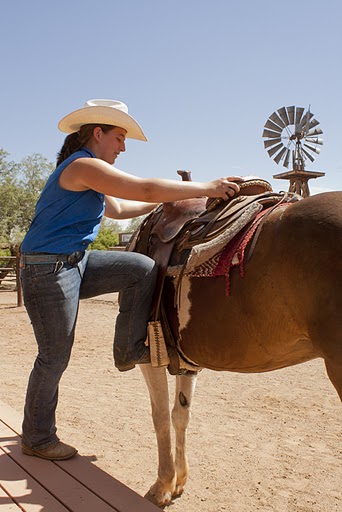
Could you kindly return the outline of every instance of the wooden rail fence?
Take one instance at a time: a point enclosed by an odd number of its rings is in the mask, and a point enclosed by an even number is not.
[[[18,255],[16,256],[1,256],[0,259],[1,264],[0,265],[0,285],[4,281],[8,281],[15,280],[16,284],[17,298],[17,305],[18,307],[23,305],[22,289],[20,279],[20,256]]]

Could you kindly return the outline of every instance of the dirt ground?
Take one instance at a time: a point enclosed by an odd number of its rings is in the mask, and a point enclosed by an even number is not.
[[[190,468],[190,478],[184,494],[168,508],[173,512],[253,512],[257,511],[296,512],[342,512],[342,407],[336,392],[327,377],[322,360],[316,360],[309,363],[266,374],[247,375],[202,371],[199,376],[188,437],[188,449]],[[114,368],[112,360],[112,342],[114,321],[117,313],[116,295],[110,295],[81,302],[76,339],[72,359],[61,383],[58,411],[58,432],[61,439],[75,445],[81,454],[88,457],[98,466],[143,495],[155,480],[157,469],[157,454],[147,389],[139,369],[122,374]],[[0,322],[1,330],[0,353],[0,399],[18,411],[22,412],[28,376],[35,357],[36,345],[29,321],[24,307],[16,308],[16,295],[13,289],[1,287],[0,292]],[[174,379],[169,375],[170,387],[174,390]]]

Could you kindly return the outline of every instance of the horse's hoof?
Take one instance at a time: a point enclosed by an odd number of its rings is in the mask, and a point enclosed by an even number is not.
[[[144,498],[148,500],[158,507],[163,508],[168,505],[172,502],[171,495],[171,493],[166,493],[163,497],[159,497],[154,494],[150,490],[145,494]]]
[[[181,496],[183,494],[184,490],[184,486],[176,486],[176,488],[172,495],[172,498],[177,498]]]

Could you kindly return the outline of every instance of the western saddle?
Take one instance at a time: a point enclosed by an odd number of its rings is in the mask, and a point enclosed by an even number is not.
[[[177,340],[178,334],[174,328],[170,330],[170,324],[176,325],[170,318],[170,311],[166,311],[163,299],[164,286],[168,267],[180,266],[184,269],[192,248],[216,238],[236,222],[250,204],[257,202],[264,209],[277,205],[284,200],[284,194],[276,194],[269,183],[259,178],[250,178],[240,183],[240,192],[226,200],[220,198],[210,199],[204,197],[161,204],[147,216],[132,238],[127,250],[144,254],[155,260],[158,266],[158,275],[153,302],[151,320],[155,322],[161,321],[162,328],[167,342],[170,361],[168,368],[172,375],[180,372],[179,359],[180,355],[177,351]],[[190,180],[190,173],[183,171],[178,171],[184,180]],[[198,371],[192,364],[186,366],[187,370],[192,369]]]

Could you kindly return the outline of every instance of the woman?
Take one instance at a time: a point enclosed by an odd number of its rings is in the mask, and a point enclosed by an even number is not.
[[[144,344],[156,276],[155,262],[144,255],[126,252],[86,251],[89,244],[95,240],[103,215],[116,219],[125,219],[149,213],[158,203],[202,196],[227,198],[239,190],[239,185],[224,178],[206,183],[140,178],[123,172],[112,166],[121,152],[125,151],[125,138],[147,141],[141,127],[129,114],[126,104],[111,100],[90,100],[82,108],[72,112],[60,121],[59,130],[69,133],[58,156],[56,169],[49,178],[37,203],[34,219],[22,243],[22,262],[21,277],[25,304],[34,330],[38,346],[38,355],[29,379],[24,413],[22,453],[52,460],[64,460],[73,456],[78,450],[58,440],[56,433],[55,414],[57,405],[59,381],[68,364],[74,339],[79,300],[106,293],[121,291],[120,309],[116,322],[114,342],[114,363],[120,372],[150,361],[148,346]],[[119,202],[115,197],[125,199]]]

